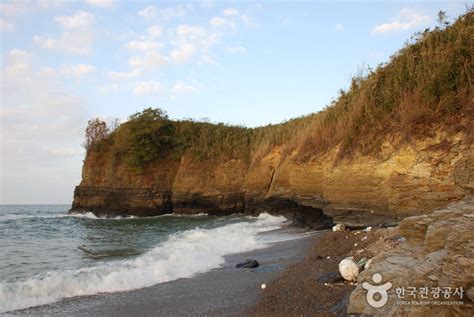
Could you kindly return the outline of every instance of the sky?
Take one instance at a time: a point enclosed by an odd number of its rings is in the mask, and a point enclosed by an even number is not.
[[[76,1],[36,0],[0,1],[1,63],[0,156],[0,204],[71,204],[74,187],[79,184],[85,151],[82,145],[88,119],[99,117],[109,122],[117,117],[123,122],[129,115],[148,107],[161,107],[174,119],[195,118],[253,127],[282,121],[321,110],[337,96],[339,89],[348,87],[351,78],[361,70],[388,61],[391,55],[401,48],[413,33],[436,25],[436,14],[443,9],[451,19],[463,13],[469,1],[434,2],[364,1],[328,2],[306,1],[198,1],[180,2],[97,0]]]

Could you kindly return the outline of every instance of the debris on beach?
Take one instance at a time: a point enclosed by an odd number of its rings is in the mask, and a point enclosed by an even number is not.
[[[345,280],[352,281],[356,281],[359,273],[359,267],[356,262],[355,262],[353,257],[347,257],[339,263],[339,270],[341,274],[341,275]]]
[[[332,230],[335,232],[338,231],[344,231],[345,229],[345,225],[343,224],[335,224],[337,225],[333,226]]]
[[[359,269],[363,268],[367,261],[367,259],[366,258],[362,258],[357,262],[357,266],[358,264]]]
[[[261,288],[262,290],[266,289],[267,285],[266,287],[266,284],[261,284]]]
[[[373,227],[369,226],[363,230],[366,232],[368,232],[372,230],[372,228]]]
[[[259,262],[257,260],[251,259],[247,259],[246,261],[239,263],[236,266],[236,268],[255,268],[259,266]]]
[[[367,261],[364,265],[364,269],[367,270],[370,266],[372,262],[372,259],[371,259],[367,260]]]

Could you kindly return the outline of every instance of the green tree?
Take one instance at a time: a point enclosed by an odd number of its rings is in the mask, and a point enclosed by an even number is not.
[[[175,144],[174,135],[174,127],[172,123],[168,118],[166,112],[158,108],[148,108],[129,117],[129,121],[126,123],[128,130],[128,159],[131,164],[136,167],[143,167],[151,162],[162,159],[170,152]]]
[[[84,147],[88,150],[94,145],[107,138],[109,133],[109,129],[106,123],[98,118],[88,120],[88,124],[85,130],[85,142]]]

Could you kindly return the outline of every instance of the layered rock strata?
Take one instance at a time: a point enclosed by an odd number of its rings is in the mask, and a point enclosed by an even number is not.
[[[127,215],[150,216],[168,213],[196,213],[205,212],[210,214],[253,213],[266,211],[294,213],[297,207],[323,222],[329,217],[333,222],[346,224],[349,228],[376,224],[393,225],[408,216],[423,214],[461,199],[474,191],[474,148],[464,133],[451,134],[439,129],[434,137],[410,142],[401,142],[396,136],[384,142],[379,153],[368,155],[355,153],[340,159],[337,148],[320,155],[302,161],[297,158],[298,148],[287,154],[283,146],[275,146],[263,158],[204,161],[194,160],[186,154],[178,160],[163,160],[150,165],[141,173],[131,170],[126,164],[106,153],[90,152],[84,162],[81,184],[75,189],[72,211],[91,211],[100,216]]]
[[[454,203],[444,209],[438,210],[430,214],[411,217],[404,219],[399,226],[400,233],[407,240],[399,248],[386,252],[374,257],[369,268],[360,274],[357,283],[357,287],[351,295],[347,311],[347,314],[378,316],[474,316],[474,197],[469,197],[462,202]],[[381,307],[374,307],[370,305],[367,299],[368,290],[364,287],[364,283],[378,286],[387,283],[391,283],[386,304]],[[376,284],[373,280],[374,273],[382,275],[382,281]]]

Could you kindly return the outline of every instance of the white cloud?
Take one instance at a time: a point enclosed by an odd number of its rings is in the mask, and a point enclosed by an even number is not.
[[[9,32],[14,31],[15,28],[13,24],[4,19],[0,17],[0,31],[7,31]]]
[[[62,72],[64,75],[69,76],[79,77],[82,76],[89,74],[94,71],[95,71],[95,67],[91,65],[87,64],[79,64],[75,65],[72,65],[63,67]]]
[[[175,62],[180,63],[184,63],[190,60],[194,53],[195,53],[196,49],[192,44],[184,44],[176,48],[171,51],[171,59]]]
[[[239,14],[238,10],[234,8],[228,8],[224,10],[223,14],[226,16],[235,16]]]
[[[154,5],[149,5],[142,10],[138,12],[139,15],[147,19],[151,19],[159,16],[160,18],[165,19],[172,19],[182,17],[186,15],[191,9],[191,5],[178,5],[174,7],[160,8]]]
[[[179,6],[165,8],[161,10],[160,11],[161,16],[168,19],[182,17],[186,15],[189,10],[190,12],[191,7],[190,6],[178,5]]]
[[[65,28],[86,28],[91,26],[94,22],[94,17],[91,13],[84,11],[78,11],[72,15],[68,16],[60,16],[55,18],[55,21]]]
[[[12,18],[33,13],[37,13],[48,10],[55,9],[62,6],[66,3],[65,1],[51,0],[14,0],[12,1],[0,1],[0,14],[7,17]]]
[[[392,22],[386,23],[376,26],[372,29],[371,34],[374,35],[384,34],[403,31],[410,30],[426,24],[432,21],[432,17],[428,15],[423,15],[411,9],[405,8],[400,11],[400,12],[396,18]]]
[[[139,15],[145,18],[152,18],[156,16],[157,15],[158,9],[157,7],[153,5],[149,5],[142,10],[138,12]]]
[[[211,25],[217,27],[225,25],[227,21],[226,20],[226,19],[219,17],[213,17],[209,22]]]
[[[218,65],[218,63],[212,57],[207,54],[204,54],[200,60],[199,59],[198,65],[207,64],[214,65]]]
[[[215,27],[222,27],[226,26],[234,28],[239,24],[243,24],[244,26],[251,27],[256,27],[257,25],[254,20],[247,15],[238,13],[240,12],[233,8],[228,8],[223,11],[225,17],[214,17],[209,20],[209,24]]]
[[[236,26],[236,22],[234,20],[230,20],[220,17],[213,17],[208,23],[214,27],[221,27],[228,26],[233,28]]]
[[[155,41],[145,40],[133,40],[128,43],[127,43],[126,47],[130,50],[135,51],[147,51],[158,50],[162,48],[164,44]]]
[[[156,51],[162,48],[164,44],[156,41],[155,38],[161,37],[163,31],[161,27],[155,25],[150,27],[146,31],[146,36],[140,36],[139,39],[133,40],[128,42],[126,46],[129,50],[136,51],[140,51],[149,52]]]
[[[35,35],[33,39],[34,43],[45,49],[50,49],[61,50],[68,53],[82,55],[86,55],[91,54],[92,50],[93,36],[90,32],[72,32],[68,31],[61,34],[62,35],[58,38],[36,36]]]
[[[227,47],[227,51],[230,53],[235,54],[246,54],[247,51],[245,47],[241,46],[236,46],[234,47]]]
[[[38,73],[41,77],[50,79],[54,79],[57,78],[57,73],[55,69],[51,67],[46,66],[42,66],[41,68],[40,66]]]
[[[135,96],[136,95],[155,94],[163,91],[163,87],[162,87],[161,83],[154,81],[150,81],[148,82],[138,82],[135,87],[134,92]]]
[[[120,72],[112,71],[108,73],[108,76],[111,80],[116,81],[127,79],[135,78],[141,75],[141,71],[138,69],[133,69],[133,70],[126,72]]]
[[[147,30],[147,34],[148,32],[149,37],[153,38],[160,37],[162,35],[163,31],[161,27],[156,25],[152,25],[154,26],[150,26]]]
[[[69,92],[56,77],[50,75],[51,69],[46,68],[38,69],[35,65],[35,56],[22,50],[12,50],[4,54],[0,78],[2,78],[0,111],[2,142],[0,142],[1,164],[1,203],[63,203],[71,200],[74,186],[80,181],[80,169],[83,152],[81,145],[87,116],[84,102],[77,96]]]
[[[344,30],[344,29],[343,25],[339,24],[336,24],[335,29],[336,32],[340,32]]]
[[[176,28],[172,38],[172,42],[175,46],[179,46],[183,44],[192,43],[196,46],[206,49],[213,45],[217,40],[218,37],[217,33],[208,31],[207,29],[201,26],[191,25],[180,25],[176,27]]]
[[[110,83],[102,85],[99,89],[103,94],[117,93],[120,89],[120,85],[116,83]]]
[[[252,18],[247,15],[240,15],[240,18],[243,23],[246,27],[253,28],[258,27],[258,25]]]
[[[128,61],[129,65],[138,71],[142,70],[139,72],[155,70],[158,69],[163,65],[164,65],[168,62],[168,58],[164,56],[157,52],[149,52],[142,56],[134,56],[130,57]]]
[[[87,3],[93,6],[101,7],[104,8],[108,8],[112,7],[115,3],[115,0],[86,0]]]
[[[182,81],[178,81],[173,85],[172,89],[171,89],[173,93],[193,93],[197,91],[198,90],[197,87],[194,86],[186,83]]]

